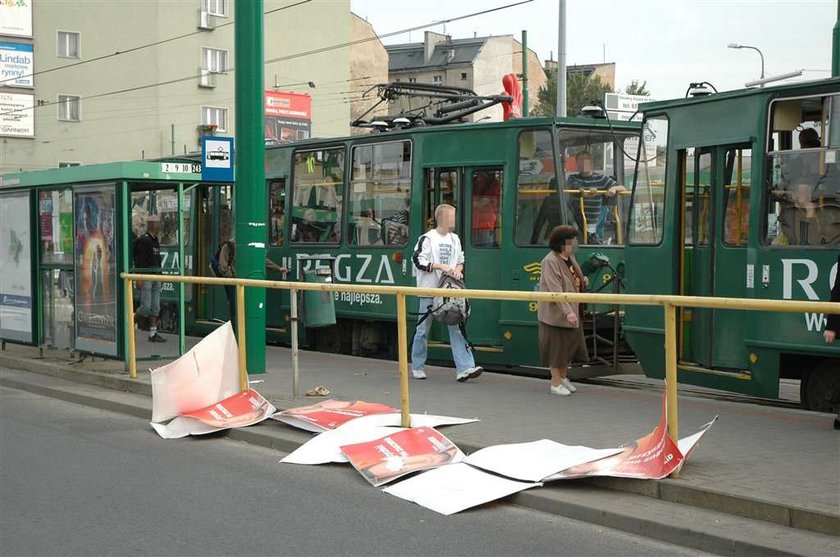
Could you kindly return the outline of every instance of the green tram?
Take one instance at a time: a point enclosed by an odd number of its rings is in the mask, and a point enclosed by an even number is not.
[[[576,172],[575,157],[581,150],[592,154],[594,170],[628,186],[628,193],[607,201],[597,245],[584,245],[580,256],[583,263],[596,251],[604,255],[616,266],[621,262],[633,160],[624,154],[637,152],[641,124],[584,118],[531,118],[495,123],[468,123],[411,128],[331,140],[304,141],[266,149],[267,256],[291,271],[284,276],[269,272],[267,278],[292,280],[317,267],[332,267],[334,281],[364,284],[414,285],[412,254],[417,237],[432,226],[433,207],[442,202],[457,207],[457,231],[465,248],[467,285],[472,289],[529,290],[537,288],[549,230],[566,219],[578,221],[584,242],[596,242],[597,223],[587,221],[579,207],[593,193],[570,188],[566,178]],[[336,326],[305,329],[303,343],[317,350],[368,356],[396,357],[395,301],[388,296],[335,294]],[[539,366],[536,344],[536,304],[475,300],[467,332],[480,364],[495,366]],[[232,193],[229,187],[198,190],[194,213],[196,273],[209,274],[209,257],[232,232]],[[222,289],[201,287],[195,299],[191,330],[203,332],[229,316]],[[289,343],[289,293],[270,289],[267,294],[267,329],[269,342]],[[589,324],[590,341],[599,343],[602,359],[612,364],[613,307],[595,308]],[[448,333],[436,323],[430,333],[430,359],[449,360]],[[592,264],[592,288],[611,292],[618,284],[610,268]]]
[[[625,249],[627,293],[828,301],[840,252],[840,78],[826,80],[711,94],[644,104],[643,139],[635,175]],[[827,316],[820,314],[779,314],[722,310],[686,309],[679,314],[679,378],[682,382],[765,397],[777,398],[780,378],[801,378],[801,401],[806,408],[834,412],[840,403],[840,346],[825,344],[822,336]],[[664,377],[663,320],[660,308],[627,307],[624,323],[625,335],[648,376]]]

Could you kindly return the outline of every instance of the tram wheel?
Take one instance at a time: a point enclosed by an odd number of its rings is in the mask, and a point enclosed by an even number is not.
[[[800,387],[800,394],[802,406],[809,410],[827,413],[837,413],[840,408],[840,367],[837,360],[825,359],[803,376]]]

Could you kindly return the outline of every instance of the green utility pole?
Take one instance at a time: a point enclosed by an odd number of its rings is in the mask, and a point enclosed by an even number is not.
[[[833,31],[832,58],[832,77],[840,77],[840,0],[838,0],[838,12],[837,19],[834,26]]]
[[[263,100],[264,93],[263,0],[240,0],[234,2],[235,12],[235,164],[234,206],[237,276],[241,278],[265,279],[266,206],[264,156],[264,129]],[[264,289],[248,288],[246,292],[245,313],[245,324],[247,371],[252,374],[265,373],[266,347],[265,314],[266,294]]]
[[[523,118],[528,117],[529,109],[528,71],[528,58],[527,35],[527,30],[522,30],[522,73],[523,103],[522,101],[521,115]]]

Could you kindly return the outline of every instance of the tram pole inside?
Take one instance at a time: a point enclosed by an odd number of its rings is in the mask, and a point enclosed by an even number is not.
[[[263,90],[264,80],[263,45],[263,0],[234,2],[235,20],[235,114],[236,120],[234,208],[236,249],[236,273],[239,278],[265,280],[266,202],[265,194]],[[248,288],[245,297],[245,327],[248,333],[246,338],[238,339],[246,345],[247,372],[257,374],[266,373],[266,341],[265,320],[266,294],[263,288]]]

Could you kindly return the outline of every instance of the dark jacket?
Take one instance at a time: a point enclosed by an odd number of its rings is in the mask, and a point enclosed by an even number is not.
[[[134,242],[133,251],[134,267],[138,272],[151,273],[161,273],[161,260],[159,239],[147,232]]]
[[[833,287],[831,291],[831,295],[830,302],[840,302],[840,255],[838,255],[838,268]],[[840,334],[840,314],[829,314],[826,329],[834,332]]]

